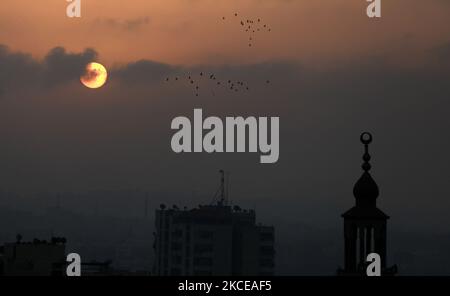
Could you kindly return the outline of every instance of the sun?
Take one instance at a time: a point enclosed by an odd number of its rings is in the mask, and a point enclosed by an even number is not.
[[[92,63],[87,64],[85,68],[85,72],[83,74],[80,78],[81,83],[87,87],[93,89],[99,88],[101,87],[106,83],[108,75],[106,69],[102,64],[94,62],[90,62]]]

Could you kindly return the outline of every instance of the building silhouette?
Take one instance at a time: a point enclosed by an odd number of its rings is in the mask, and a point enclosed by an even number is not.
[[[65,247],[66,239],[54,237],[49,241],[35,239],[31,242],[22,242],[20,234],[17,237],[17,241],[13,243],[6,243],[4,246],[0,247],[0,275],[11,276],[41,276],[62,275],[65,270]]]
[[[155,252],[155,261],[153,273],[160,276],[183,276],[194,275],[203,276],[210,275],[214,276],[239,275],[274,275],[274,228],[270,226],[257,225],[255,210],[243,210],[237,206],[231,207],[228,203],[224,190],[224,175],[222,170],[221,198],[216,204],[200,206],[190,210],[180,210],[176,206],[167,210],[163,204],[156,212],[156,227],[154,248]]]
[[[364,163],[362,165],[363,173],[354,186],[353,193],[356,202],[354,206],[342,215],[344,222],[344,237],[345,241],[344,262],[344,269],[339,269],[337,274],[344,275],[366,275],[366,269],[368,264],[366,261],[367,255],[371,253],[377,253],[381,258],[381,271],[382,275],[393,275],[398,271],[396,266],[386,268],[386,259],[387,255],[386,242],[387,221],[390,217],[379,209],[376,204],[376,200],[379,195],[379,188],[369,172],[371,168],[370,161],[371,157],[368,150],[368,146],[372,141],[372,135],[368,133],[362,133],[360,139],[366,149],[363,156]]]

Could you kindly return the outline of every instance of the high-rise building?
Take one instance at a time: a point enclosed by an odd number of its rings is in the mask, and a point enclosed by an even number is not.
[[[197,275],[274,275],[274,228],[269,226],[257,225],[255,211],[251,210],[243,210],[236,206],[232,207],[228,205],[226,199],[222,198],[217,204],[201,206],[190,210],[181,210],[176,207],[167,210],[163,204],[160,209],[156,210],[156,227],[154,247],[155,253],[155,261],[153,274],[163,276],[170,275],[174,276]]]
[[[397,267],[395,266],[388,268],[386,266],[387,249],[386,251],[387,221],[390,217],[379,209],[376,204],[376,200],[379,195],[379,188],[369,172],[371,166],[369,162],[371,157],[368,151],[368,146],[372,141],[372,135],[368,133],[363,133],[360,138],[361,142],[364,144],[365,150],[363,157],[364,162],[362,168],[364,172],[353,188],[353,193],[356,202],[355,206],[343,214],[344,222],[345,256],[344,265],[344,269],[339,269],[337,274],[346,275],[365,275],[368,264],[366,260],[369,253],[377,253],[381,259],[381,271],[382,275],[392,275],[396,273]]]
[[[156,228],[154,249],[156,254],[155,258],[154,273],[158,275],[273,275],[274,269],[274,227],[255,225],[255,211],[247,211],[221,204],[204,206],[190,210],[168,209],[163,208],[156,211]]]

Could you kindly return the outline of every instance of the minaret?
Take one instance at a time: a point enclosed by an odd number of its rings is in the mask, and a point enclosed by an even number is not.
[[[364,146],[365,151],[363,157],[363,162],[362,166],[363,172],[361,176],[354,186],[353,190],[353,194],[355,198],[355,206],[343,214],[344,222],[345,254],[345,262],[344,269],[338,271],[339,274],[348,275],[365,275],[367,264],[366,259],[368,254],[373,253],[379,254],[381,258],[381,270],[383,275],[392,275],[396,273],[396,266],[386,269],[386,227],[389,216],[376,207],[376,200],[379,195],[379,188],[369,172],[371,168],[370,161],[371,157],[369,153],[369,145],[372,141],[372,135],[366,132],[361,135],[360,139]]]

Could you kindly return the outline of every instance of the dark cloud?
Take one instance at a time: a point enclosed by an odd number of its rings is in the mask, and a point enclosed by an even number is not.
[[[68,53],[63,47],[56,47],[49,52],[44,59],[42,65],[44,69],[45,83],[52,85],[57,85],[69,81],[78,80],[83,73],[86,65],[90,62],[96,61],[98,56],[96,51],[92,49],[87,49],[83,52],[78,54],[76,53]]]
[[[120,67],[114,70],[114,76],[127,83],[146,83],[154,81],[158,81],[162,80],[164,76],[171,75],[181,70],[179,69],[181,68],[161,63],[146,60],[142,60],[136,62],[130,63],[122,67]]]
[[[11,91],[44,87],[45,88],[63,84],[69,82],[78,80],[83,71],[86,64],[97,59],[97,53],[92,49],[87,49],[80,53],[68,53],[63,47],[57,47],[49,51],[49,52],[42,61],[35,60],[28,54],[13,52],[6,46],[0,44],[0,95]]]
[[[11,52],[7,46],[0,44],[0,95],[1,95],[12,89],[25,85],[28,87],[39,81],[42,68],[39,62],[35,61],[30,55],[22,53]]]

